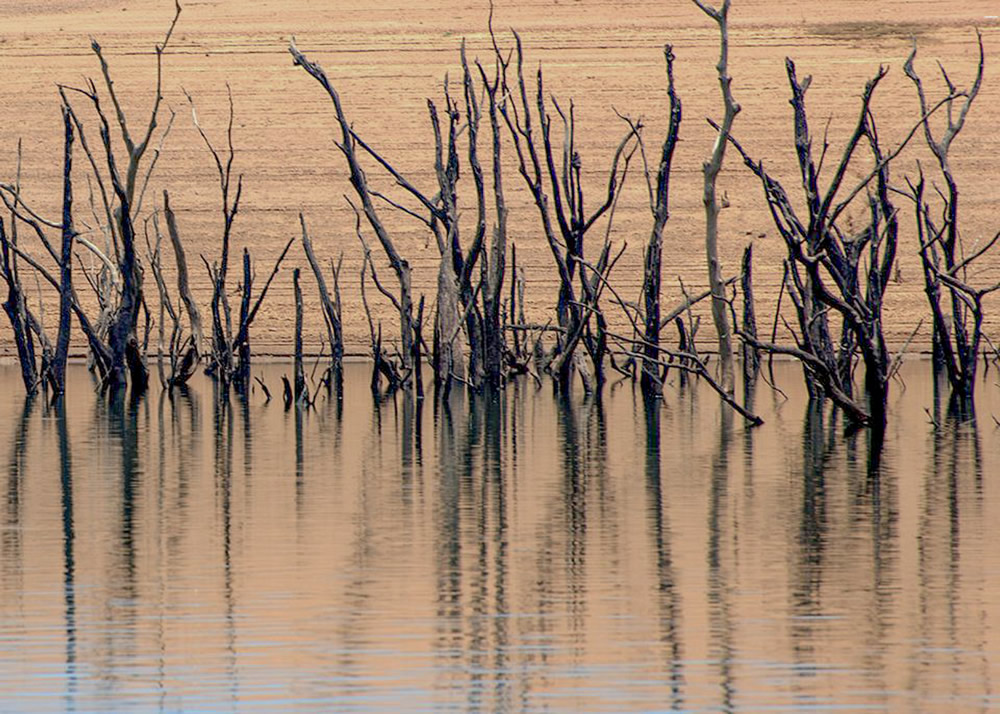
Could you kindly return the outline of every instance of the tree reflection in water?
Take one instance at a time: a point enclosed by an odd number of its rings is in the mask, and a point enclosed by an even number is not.
[[[525,382],[480,395],[455,387],[447,402],[416,399],[402,391],[372,406],[366,383],[347,370],[344,401],[322,397],[313,408],[287,413],[256,398],[219,400],[205,383],[135,402],[73,399],[71,410],[18,400],[7,421],[6,502],[0,512],[0,601],[8,638],[0,643],[0,695],[17,707],[104,709],[124,697],[139,708],[245,708],[301,702],[352,708],[574,709],[579,708],[752,710],[767,703],[794,709],[827,702],[866,708],[900,708],[931,699],[964,709],[1000,675],[989,634],[1000,620],[992,575],[1000,561],[989,545],[989,525],[1000,511],[986,476],[997,469],[994,430],[927,398],[932,386],[912,379],[893,406],[898,420],[923,415],[887,432],[882,453],[864,431],[845,436],[833,411],[791,390],[786,401],[750,391],[743,396],[769,412],[766,427],[750,431],[705,397],[697,380],[671,381],[662,400],[646,402],[638,391],[608,388],[601,399],[579,394],[552,395]],[[11,673],[15,660],[36,673],[58,667],[58,679]]]
[[[652,550],[655,554],[655,578],[657,597],[659,637],[664,649],[663,656],[669,668],[670,702],[672,709],[682,709],[685,703],[682,695],[683,677],[683,652],[679,622],[681,618],[680,605],[675,579],[671,547],[671,533],[665,503],[662,481],[661,425],[663,408],[661,398],[642,397],[645,445],[644,471],[647,500],[647,510]]]

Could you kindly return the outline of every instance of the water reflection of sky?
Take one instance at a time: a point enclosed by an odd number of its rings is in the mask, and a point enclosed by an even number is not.
[[[601,400],[555,400],[549,390],[521,383],[494,400],[455,393],[449,405],[395,398],[373,409],[364,365],[349,365],[346,398],[297,415],[255,394],[248,404],[217,405],[207,381],[171,400],[154,393],[136,405],[98,402],[81,370],[73,375],[65,413],[20,399],[15,368],[2,372],[0,457],[0,702],[5,710],[178,710],[367,709],[624,710],[981,709],[996,705],[1000,562],[989,536],[1000,509],[991,474],[998,472],[995,390],[983,385],[978,423],[955,424],[935,409],[925,364],[905,368],[905,389],[895,384],[890,424],[880,470],[871,470],[867,432],[844,437],[844,424],[827,410],[807,408],[792,364],[776,368],[788,400],[761,385],[754,402],[767,424],[752,431],[720,413],[713,393],[675,382],[658,408],[649,410],[627,384],[609,388]],[[265,375],[277,383],[280,366]]]

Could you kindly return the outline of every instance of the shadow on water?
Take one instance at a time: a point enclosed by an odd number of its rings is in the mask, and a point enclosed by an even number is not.
[[[821,593],[824,559],[824,551],[827,540],[827,489],[826,476],[829,462],[838,443],[836,418],[831,414],[828,424],[826,405],[817,400],[810,400],[804,419],[802,442],[802,480],[801,507],[798,532],[798,543],[799,553],[793,593],[794,609],[802,623],[807,623],[809,617],[815,616],[821,612]],[[809,642],[808,624],[800,639],[804,644]],[[812,656],[813,652],[802,652],[807,656]]]
[[[561,553],[554,548],[548,552],[552,559],[545,566],[547,572],[557,572],[560,567],[565,568],[567,582],[565,587],[572,641],[578,655],[583,642],[587,610],[588,501],[593,487],[592,478],[603,476],[606,465],[606,432],[604,425],[603,401],[599,398],[589,398],[584,401],[578,413],[568,395],[563,393],[557,396],[557,439],[561,448],[561,502],[554,505],[562,514],[562,528],[553,531],[560,537],[565,537],[566,541]]]
[[[810,399],[805,410],[801,441],[801,488],[796,539],[796,556],[792,569],[789,593],[791,599],[790,610],[793,614],[792,635],[794,660],[797,669],[808,671],[813,663],[823,656],[817,647],[822,647],[822,633],[816,630],[823,625],[826,605],[823,598],[824,571],[829,524],[827,475],[838,443],[838,426],[836,417],[822,401]]]
[[[475,397],[472,408],[484,411],[483,419],[482,478],[480,484],[478,524],[477,533],[479,547],[476,556],[476,583],[474,593],[474,616],[471,637],[473,655],[471,664],[479,671],[501,673],[508,671],[509,665],[507,655],[510,640],[507,630],[509,607],[507,600],[508,554],[509,550],[504,455],[506,394],[494,392]],[[494,705],[501,709],[512,709],[513,705],[508,677],[494,675],[493,687]],[[479,706],[479,702],[470,697],[469,704]]]
[[[463,641],[463,616],[462,518],[463,514],[462,491],[470,486],[468,479],[471,472],[472,447],[475,443],[479,420],[473,408],[467,414],[459,403],[463,396],[460,390],[452,390],[449,396],[443,399],[435,399],[439,483],[438,488],[438,501],[435,506],[438,522],[436,527],[437,539],[435,550],[436,615],[438,619],[436,647],[441,655],[454,661],[453,666],[460,666]],[[406,439],[404,443],[403,470],[406,474],[407,460]],[[458,419],[453,412],[452,404],[461,409]]]

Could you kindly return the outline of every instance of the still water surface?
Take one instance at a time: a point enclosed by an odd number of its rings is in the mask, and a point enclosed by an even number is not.
[[[795,366],[777,366],[787,400],[761,384],[754,405],[768,423],[754,431],[721,414],[715,395],[703,387],[673,383],[660,410],[648,411],[629,384],[607,390],[602,400],[555,400],[550,390],[520,383],[495,400],[454,393],[448,408],[397,398],[374,408],[365,365],[348,365],[344,403],[321,399],[313,410],[284,412],[278,402],[218,405],[206,380],[171,400],[156,393],[137,404],[111,407],[94,395],[82,367],[71,373],[66,412],[23,401],[15,368],[0,368],[0,703],[2,711],[213,710],[653,710],[716,711],[805,710],[980,711],[1000,707],[1000,554],[995,546],[1000,518],[1000,396],[992,372],[983,384],[976,423],[933,422],[933,391],[926,364],[913,364],[893,391],[891,423],[880,465],[872,468],[865,432],[846,438],[830,413],[808,410]],[[284,366],[264,369],[273,391]]]

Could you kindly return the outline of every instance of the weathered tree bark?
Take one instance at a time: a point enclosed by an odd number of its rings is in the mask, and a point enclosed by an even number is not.
[[[440,258],[437,280],[437,305],[434,329],[434,349],[435,381],[446,399],[454,378],[464,379],[464,361],[461,348],[456,345],[455,338],[461,329],[462,305],[459,273],[464,270],[459,228],[456,188],[459,168],[457,153],[456,138],[459,117],[446,90],[445,96],[448,120],[448,142],[445,150],[437,109],[432,100],[426,100],[435,141],[435,172],[438,184],[441,209],[432,213],[431,224],[437,239]],[[443,224],[443,230],[437,226],[439,219]]]
[[[303,322],[303,306],[302,293],[300,285],[300,269],[296,267],[293,271],[293,283],[295,310],[294,357],[294,399],[296,407],[300,407],[306,404],[309,399],[306,383],[304,367],[302,330]]]
[[[489,251],[480,257],[483,310],[483,358],[486,383],[495,389],[505,381],[504,359],[507,348],[501,316],[502,293],[506,266],[508,212],[503,187],[501,126],[497,107],[498,95],[501,85],[500,67],[497,62],[493,82],[489,80],[482,66],[478,65],[482,84],[485,90],[491,134],[493,196],[495,215]],[[466,105],[469,113],[468,124],[477,127],[476,132],[470,131],[469,160],[476,183],[480,209],[479,225],[485,230],[485,210],[484,183],[477,155],[474,150],[478,127],[479,107],[466,60],[463,46],[462,58],[466,81]],[[513,311],[515,303],[512,299],[507,309]],[[511,295],[514,290],[514,281],[511,281]],[[476,120],[471,119],[474,112]]]
[[[741,275],[741,290],[743,297],[742,332],[755,339],[758,335],[757,330],[754,299],[752,275],[753,244],[749,244],[744,250]],[[749,342],[743,342],[742,349],[742,362],[744,381],[744,385],[750,385],[756,380],[760,365],[760,359],[759,350]]]
[[[3,308],[11,324],[21,372],[26,394],[30,396],[35,394],[38,388],[37,359],[28,314],[28,309],[16,266],[17,257],[11,245],[12,237],[8,237],[4,222],[0,217],[0,256],[2,256],[2,273],[8,287],[7,298],[3,304]]]
[[[706,216],[706,251],[709,283],[712,294],[712,314],[717,333],[722,386],[729,395],[734,394],[734,376],[731,328],[729,323],[728,306],[718,248],[719,232],[718,224],[720,207],[716,194],[717,177],[722,167],[726,148],[734,120],[740,109],[733,97],[731,89],[732,79],[728,72],[728,13],[731,0],[724,0],[720,9],[716,9],[698,0],[693,0],[698,7],[718,24],[720,35],[720,57],[717,65],[718,77],[724,104],[724,118],[718,129],[718,133],[711,157],[703,164],[704,182],[703,200]]]
[[[177,272],[177,283],[178,293],[188,315],[194,349],[197,355],[201,355],[203,348],[203,332],[200,311],[190,289],[188,269],[186,255],[180,238],[175,215],[170,205],[168,191],[163,191],[164,210],[169,236],[174,253]]]
[[[49,382],[53,400],[60,398],[65,390],[65,374],[68,356],[73,299],[72,266],[75,232],[72,213],[73,203],[72,178],[72,151],[74,135],[73,124],[67,107],[63,104],[62,111],[65,135],[64,148],[62,224],[61,230],[62,238],[60,257],[59,320],[56,344]]]
[[[108,169],[118,204],[115,213],[121,244],[121,255],[120,270],[122,277],[122,291],[119,306],[113,315],[108,335],[112,358],[109,384],[112,390],[123,389],[129,382],[126,372],[133,380],[133,393],[141,393],[147,388],[148,374],[139,354],[136,329],[141,298],[141,277],[137,260],[134,227],[132,220],[130,197],[118,175],[106,122],[103,122],[101,133],[107,157]]]
[[[675,89],[673,70],[674,55],[671,46],[667,45],[664,49],[670,106],[670,115],[666,137],[663,144],[657,173],[655,190],[649,185],[651,206],[654,220],[644,258],[644,277],[642,290],[644,306],[644,339],[642,368],[640,382],[643,393],[647,398],[659,396],[662,392],[662,380],[659,358],[661,315],[662,256],[663,231],[669,217],[669,199],[670,177],[673,154],[677,143],[682,115],[682,105]]]
[[[163,239],[158,217],[155,213],[151,218],[156,238],[155,243],[150,242],[147,223],[146,237],[147,251],[147,264],[152,273],[159,297],[159,307],[157,325],[157,356],[156,361],[161,383],[164,389],[169,389],[176,375],[176,368],[179,363],[178,355],[182,329],[178,309],[175,309],[163,277],[162,254]],[[170,376],[164,374],[163,363],[164,353],[167,355],[170,368]],[[167,334],[169,326],[169,338]]]

